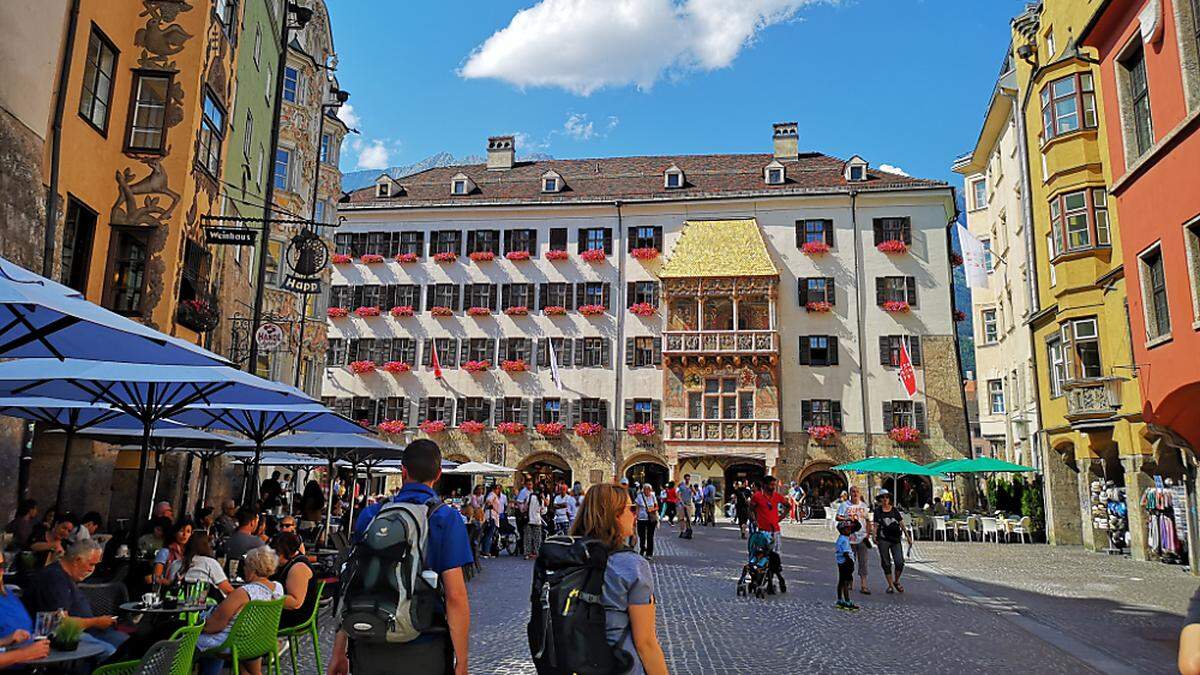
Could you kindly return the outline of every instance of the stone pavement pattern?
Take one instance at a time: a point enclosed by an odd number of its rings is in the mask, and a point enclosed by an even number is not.
[[[855,614],[834,610],[832,534],[816,525],[785,526],[784,561],[790,593],[761,600],[735,597],[734,584],[745,550],[732,527],[697,528],[695,541],[680,541],[669,527],[661,528],[653,570],[659,606],[659,632],[672,674],[842,672],[905,673],[1024,672],[1084,673],[1101,671],[1172,672],[1180,619],[1197,582],[1176,568],[1044,546],[920,542],[918,548],[925,563],[905,572],[906,595],[886,595],[877,557],[869,561],[874,594],[854,597],[864,608]],[[531,564],[516,557],[485,561],[485,571],[470,584],[472,612],[471,673],[534,674],[525,639]],[[301,673],[317,673],[310,647],[300,649]],[[1107,662],[1074,653],[1073,644],[1101,650]],[[332,633],[327,621],[322,633],[322,655],[327,655]]]

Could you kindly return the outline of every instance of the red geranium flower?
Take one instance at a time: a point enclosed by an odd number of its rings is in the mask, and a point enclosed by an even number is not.
[[[543,309],[543,313],[548,316],[552,316],[565,315],[566,311],[565,307],[554,305],[549,306],[545,306]]]
[[[382,255],[378,254],[363,254],[360,258],[360,262],[367,264],[381,263],[384,259]]]
[[[509,316],[526,316],[529,312],[528,307],[521,305],[523,306],[515,306],[509,307],[504,310],[504,313]]]
[[[387,434],[398,434],[403,432],[407,428],[405,422],[397,420],[386,420],[381,422],[377,425],[377,429],[380,433]]]
[[[336,253],[331,255],[331,259],[334,264],[347,264],[352,262],[352,257],[348,254],[342,254]]]
[[[907,301],[887,301],[882,304],[882,309],[888,312],[897,313],[908,312],[911,308]]]
[[[367,360],[359,360],[350,363],[349,366],[353,373],[361,375],[372,373],[376,371],[376,365],[373,361]]]
[[[565,429],[565,424],[558,422],[550,422],[548,423],[540,423],[535,426],[536,431],[540,434],[546,437],[560,437]]]
[[[516,435],[523,434],[526,430],[525,424],[518,422],[502,422],[497,425],[496,429],[503,434],[508,435]]]
[[[425,433],[428,434],[440,433],[445,431],[447,427],[446,422],[441,420],[425,420],[418,425],[420,430]]]
[[[580,258],[588,262],[602,262],[606,259],[606,255],[604,249],[589,249],[580,254]]]
[[[807,303],[805,307],[808,312],[829,312],[832,308],[832,304],[825,301],[813,301]]]
[[[451,308],[443,306],[434,306],[429,309],[431,315],[437,317],[448,317],[453,316],[453,311]]]
[[[569,252],[565,250],[548,250],[544,256],[546,260],[555,261],[567,260],[569,257]]]
[[[809,255],[818,255],[828,253],[830,250],[830,246],[823,242],[805,242],[801,248],[802,253]]]
[[[607,308],[603,305],[599,304],[588,304],[579,306],[578,311],[585,316],[592,316],[604,314]]]
[[[390,373],[396,374],[409,372],[411,369],[411,365],[405,362],[399,361],[389,361],[384,364],[384,370]]]
[[[588,422],[581,422],[575,425],[574,430],[577,436],[584,437],[590,437],[595,436],[601,433],[602,427],[598,423]]]
[[[903,241],[897,240],[886,240],[877,245],[877,249],[882,252],[899,254],[907,252],[908,246]]]
[[[329,318],[343,318],[349,316],[349,309],[342,307],[329,307],[327,310],[327,314]]]
[[[390,313],[393,317],[410,317],[414,315],[414,308],[410,305],[406,305],[404,306],[396,306],[391,308]]]
[[[656,259],[659,255],[659,250],[654,247],[643,247],[639,248],[636,248],[631,251],[631,256],[637,259],[646,261]]]
[[[418,261],[418,254],[411,252],[406,253],[401,253],[395,256],[395,261],[402,263],[410,263]]]
[[[528,370],[528,367],[526,361],[522,359],[518,359],[514,360],[504,360],[501,364],[501,369],[507,372],[524,372]]]
[[[462,433],[473,434],[481,433],[487,427],[481,422],[470,420],[466,420],[460,424],[458,428]]]
[[[491,251],[477,251],[469,254],[470,260],[477,262],[493,261],[496,255]]]
[[[467,314],[470,316],[482,316],[491,315],[491,310],[487,307],[475,306],[467,309]]]
[[[361,318],[376,317],[380,316],[381,311],[379,307],[375,306],[360,306],[355,311],[356,315]]]
[[[645,317],[654,315],[657,311],[653,304],[644,302],[642,303],[636,303],[630,307],[630,312],[636,315]]]
[[[510,251],[504,256],[511,261],[522,261],[529,260],[531,256],[530,252],[526,251]]]
[[[455,262],[457,259],[457,254],[453,252],[442,252],[434,254],[433,259],[435,262],[442,263],[446,263]]]

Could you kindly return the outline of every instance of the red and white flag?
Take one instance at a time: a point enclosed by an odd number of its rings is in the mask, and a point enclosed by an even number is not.
[[[438,379],[442,378],[442,372],[436,344],[436,339],[431,340],[432,350],[431,359],[431,363],[435,377]]]
[[[917,387],[914,368],[907,347],[907,340],[901,340],[899,362],[899,366],[897,375],[907,394],[910,399],[917,393]]]

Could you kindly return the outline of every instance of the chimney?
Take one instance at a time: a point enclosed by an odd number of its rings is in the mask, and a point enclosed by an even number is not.
[[[499,136],[489,137],[487,151],[487,167],[488,171],[499,170],[509,170],[514,166],[515,144],[513,135]]]
[[[786,122],[773,124],[774,159],[781,161],[798,161],[798,128],[796,122]]]

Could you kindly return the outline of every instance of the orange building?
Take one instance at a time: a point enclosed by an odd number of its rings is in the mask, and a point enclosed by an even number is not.
[[[1194,485],[1194,450],[1200,447],[1200,369],[1194,364],[1200,349],[1200,192],[1197,181],[1200,170],[1200,0],[1107,0],[1080,35],[1080,43],[1098,50],[1104,116],[1107,120],[1108,156],[1113,175],[1111,191],[1123,221],[1119,234],[1125,251],[1124,272],[1129,282],[1129,307],[1134,359],[1138,370],[1147,438],[1156,444],[1157,474],[1184,476]]]

